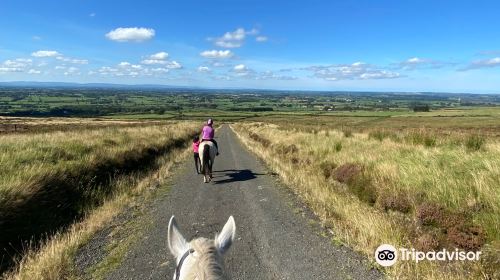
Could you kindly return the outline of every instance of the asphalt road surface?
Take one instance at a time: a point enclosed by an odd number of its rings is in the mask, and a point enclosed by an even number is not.
[[[384,275],[369,266],[369,262],[362,256],[346,247],[332,244],[332,237],[324,234],[318,225],[310,220],[315,218],[306,211],[296,211],[304,208],[290,192],[277,184],[276,180],[256,157],[244,148],[234,133],[227,125],[217,131],[217,139],[222,154],[216,158],[214,169],[214,179],[211,183],[205,184],[201,175],[196,175],[192,158],[180,167],[172,182],[173,186],[168,195],[154,202],[148,215],[153,225],[147,229],[138,242],[129,248],[124,260],[117,269],[108,275],[107,279],[171,279],[175,268],[175,262],[168,249],[167,242],[167,227],[171,215],[175,215],[182,232],[188,240],[200,236],[213,238],[216,232],[220,231],[230,215],[234,216],[236,223],[236,239],[230,250],[224,257],[227,277],[231,279],[379,279]]]

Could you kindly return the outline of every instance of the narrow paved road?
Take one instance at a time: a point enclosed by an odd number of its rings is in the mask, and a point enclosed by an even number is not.
[[[237,228],[237,239],[224,259],[228,276],[232,279],[375,279],[383,276],[377,271],[369,268],[368,263],[358,254],[344,247],[333,245],[329,237],[323,237],[318,226],[312,225],[308,216],[296,211],[300,206],[290,194],[276,183],[272,176],[268,175],[265,167],[249,152],[243,147],[232,130],[227,126],[223,126],[217,133],[217,139],[221,148],[221,155],[216,158],[214,180],[211,184],[204,184],[201,175],[195,175],[192,159],[184,163],[173,180],[173,186],[169,194],[154,204],[150,214],[154,224],[135,246],[131,247],[120,267],[109,275],[108,279],[171,279],[174,269],[174,261],[168,250],[167,243],[167,229],[169,218],[174,214],[184,235],[188,239],[201,236],[213,238],[216,232],[220,230],[230,215],[234,216]]]

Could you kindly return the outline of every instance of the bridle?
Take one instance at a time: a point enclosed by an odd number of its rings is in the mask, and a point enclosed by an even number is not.
[[[194,249],[190,249],[184,253],[176,267],[175,274],[175,280],[179,280],[181,267],[186,258],[191,254],[194,253]]]

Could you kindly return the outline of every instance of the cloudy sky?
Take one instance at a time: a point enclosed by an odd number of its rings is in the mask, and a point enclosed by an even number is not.
[[[286,1],[254,0],[172,1],[22,0],[0,0],[0,81],[30,81],[95,82],[131,84],[161,84],[206,87],[335,90],[446,91],[457,92],[500,93],[500,1],[440,1],[362,0],[338,1],[330,0]]]

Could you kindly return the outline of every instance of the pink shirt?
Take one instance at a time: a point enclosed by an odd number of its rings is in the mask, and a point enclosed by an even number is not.
[[[214,130],[211,126],[207,125],[205,125],[202,130],[202,139],[209,140],[210,140],[214,138]]]
[[[198,153],[199,149],[199,145],[200,143],[198,140],[197,142],[193,142],[192,147],[193,147],[193,151],[194,153]]]

